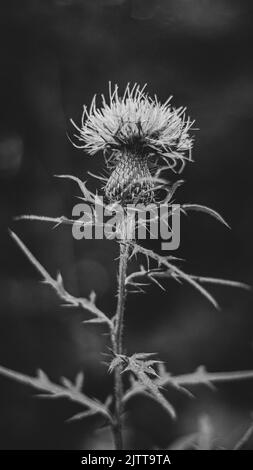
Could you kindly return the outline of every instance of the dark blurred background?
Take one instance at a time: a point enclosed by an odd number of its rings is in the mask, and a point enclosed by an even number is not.
[[[70,215],[79,194],[74,182],[56,179],[53,175],[70,173],[87,180],[86,170],[103,172],[103,156],[91,158],[71,145],[65,133],[72,132],[69,118],[80,121],[83,103],[89,104],[95,93],[107,93],[109,80],[124,88],[127,82],[148,83],[147,90],[164,100],[173,93],[175,106],[186,105],[198,128],[193,155],[195,162],[184,171],[185,184],[177,193],[178,202],[195,202],[208,205],[221,213],[232,227],[231,231],[204,214],[193,214],[182,221],[181,246],[176,254],[186,259],[184,266],[187,272],[244,281],[253,285],[253,249],[252,134],[253,124],[252,1],[231,0],[46,0],[2,0],[0,10],[0,204],[1,210],[0,257],[1,295],[0,364],[33,375],[39,366],[56,382],[62,374],[72,379],[80,369],[85,372],[85,392],[103,399],[110,393],[112,382],[101,362],[107,339],[103,327],[85,326],[80,323],[89,315],[78,310],[62,308],[53,291],[40,282],[40,277],[8,235],[8,226],[17,233],[52,275],[62,272],[66,288],[74,294],[87,296],[93,288],[97,293],[98,305],[109,313],[115,308],[117,244],[109,241],[74,241],[69,225],[55,229],[43,223],[12,222],[17,214],[32,213],[51,216]],[[166,293],[150,286],[146,295],[132,295],[129,299],[125,330],[128,352],[157,352],[173,374],[189,373],[202,364],[212,371],[253,369],[253,298],[251,293],[230,288],[210,286],[222,309],[217,311],[193,289],[170,281]],[[174,424],[156,404],[140,397],[130,403],[125,432],[128,449],[165,448],[179,437],[196,431],[203,419],[208,421],[218,447],[233,447],[250,423],[253,406],[253,379],[243,382],[219,384],[215,392],[202,386],[194,387],[195,401],[170,389],[167,395],[177,409],[178,421]],[[108,429],[94,430],[101,425],[97,417],[66,425],[65,420],[81,409],[63,399],[50,401],[35,398],[33,390],[0,377],[0,449],[62,449],[111,447]],[[89,186],[95,190],[95,180],[90,177]],[[151,247],[158,250],[159,244],[154,243]],[[252,449],[253,440],[245,446]]]

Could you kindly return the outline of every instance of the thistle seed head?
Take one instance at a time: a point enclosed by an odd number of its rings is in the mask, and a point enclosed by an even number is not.
[[[105,186],[105,193],[109,200],[123,203],[150,202],[154,196],[155,184],[153,180],[154,170],[165,164],[168,168],[176,172],[182,171],[186,161],[191,161],[191,152],[193,140],[188,133],[193,123],[185,115],[185,108],[173,108],[170,103],[171,97],[162,105],[156,97],[152,98],[144,91],[145,87],[141,88],[136,83],[132,88],[128,84],[122,97],[119,96],[117,84],[113,89],[109,85],[109,100],[108,104],[103,94],[101,106],[97,107],[95,96],[89,110],[85,106],[80,128],[72,121],[79,134],[74,136],[80,141],[80,145],[74,145],[85,150],[91,155],[103,150],[109,174],[108,180]]]

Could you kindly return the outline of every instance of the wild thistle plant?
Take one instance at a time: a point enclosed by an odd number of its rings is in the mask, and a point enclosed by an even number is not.
[[[245,284],[227,280],[210,278],[188,274],[178,266],[179,258],[157,253],[140,245],[136,237],[136,219],[129,218],[127,207],[130,203],[138,212],[138,202],[147,205],[151,202],[166,204],[173,216],[172,198],[181,181],[177,181],[173,184],[161,176],[164,172],[177,174],[182,172],[186,163],[192,161],[191,152],[193,144],[192,131],[192,121],[186,116],[184,108],[172,108],[171,97],[162,105],[156,97],[152,98],[137,85],[128,85],[122,97],[118,94],[118,86],[109,89],[109,104],[102,94],[102,104],[98,108],[95,96],[89,110],[84,109],[80,128],[72,121],[77,131],[75,147],[80,148],[92,155],[102,152],[105,160],[106,176],[97,176],[104,186],[100,189],[100,193],[110,205],[120,204],[122,210],[121,217],[117,220],[115,228],[119,251],[117,306],[115,314],[109,316],[96,306],[96,297],[94,292],[87,298],[77,298],[66,291],[61,274],[54,279],[33,255],[16,234],[10,231],[11,236],[39,272],[46,283],[52,287],[65,305],[82,308],[90,313],[91,318],[84,323],[101,323],[108,329],[110,336],[110,359],[107,370],[114,373],[114,395],[103,403],[83,393],[83,374],[79,373],[74,384],[64,377],[61,385],[55,384],[41,370],[35,379],[0,366],[0,373],[11,378],[30,385],[42,391],[44,396],[58,397],[63,396],[83,406],[85,410],[70,419],[75,420],[98,413],[109,423],[113,432],[115,449],[122,449],[124,445],[122,437],[122,421],[128,401],[137,394],[143,394],[159,403],[172,419],[176,419],[176,411],[173,406],[165,397],[161,389],[169,385],[184,393],[189,394],[188,386],[201,383],[210,384],[214,382],[253,378],[253,371],[243,371],[228,373],[208,373],[202,365],[195,372],[179,376],[172,376],[161,361],[157,360],[152,353],[144,352],[128,355],[123,346],[123,329],[127,296],[129,292],[144,291],[145,284],[152,282],[163,288],[162,280],[172,279],[192,285],[218,309],[218,303],[202,284],[211,283],[247,288]],[[87,223],[96,224],[95,206],[98,195],[91,192],[87,187],[85,182],[72,175],[60,175],[76,182],[81,190],[82,198],[91,208],[93,217]],[[31,215],[18,217],[15,219],[41,220],[57,224],[68,223],[73,225],[76,221],[63,216],[55,218]],[[193,210],[204,211],[227,225],[223,218],[215,211],[199,204],[184,204],[180,208],[183,213]],[[128,268],[134,255],[144,258],[138,271],[129,273]],[[125,391],[122,376],[126,373],[130,374],[131,381],[129,386]],[[104,204],[101,197],[100,204]]]

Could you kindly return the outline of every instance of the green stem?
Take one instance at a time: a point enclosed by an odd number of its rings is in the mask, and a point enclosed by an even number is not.
[[[123,350],[123,340],[124,314],[126,298],[126,290],[125,283],[129,248],[127,244],[122,242],[120,245],[120,258],[119,265],[117,307],[115,319],[115,327],[113,345],[114,354],[122,354]],[[114,378],[115,413],[113,430],[114,434],[115,448],[119,450],[123,449],[122,426],[122,414],[123,410],[122,403],[123,392],[122,373],[122,366],[120,365],[115,369]]]

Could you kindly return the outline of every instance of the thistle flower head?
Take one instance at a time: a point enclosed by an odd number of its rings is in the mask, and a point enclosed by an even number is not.
[[[111,172],[105,191],[109,199],[126,202],[140,200],[152,199],[153,189],[152,176],[159,165],[159,161],[163,160],[168,168],[176,172],[181,172],[187,160],[191,160],[192,139],[189,134],[192,123],[190,119],[185,117],[185,108],[173,108],[170,103],[171,97],[162,105],[156,97],[152,98],[145,92],[145,87],[141,88],[136,83],[132,88],[128,84],[121,98],[116,84],[113,90],[109,85],[109,100],[108,104],[103,94],[101,108],[96,105],[96,96],[94,97],[89,110],[85,106],[80,129],[72,120],[72,123],[78,131],[77,139],[82,143],[77,147],[82,148],[92,155],[100,151],[104,153],[107,165]]]

